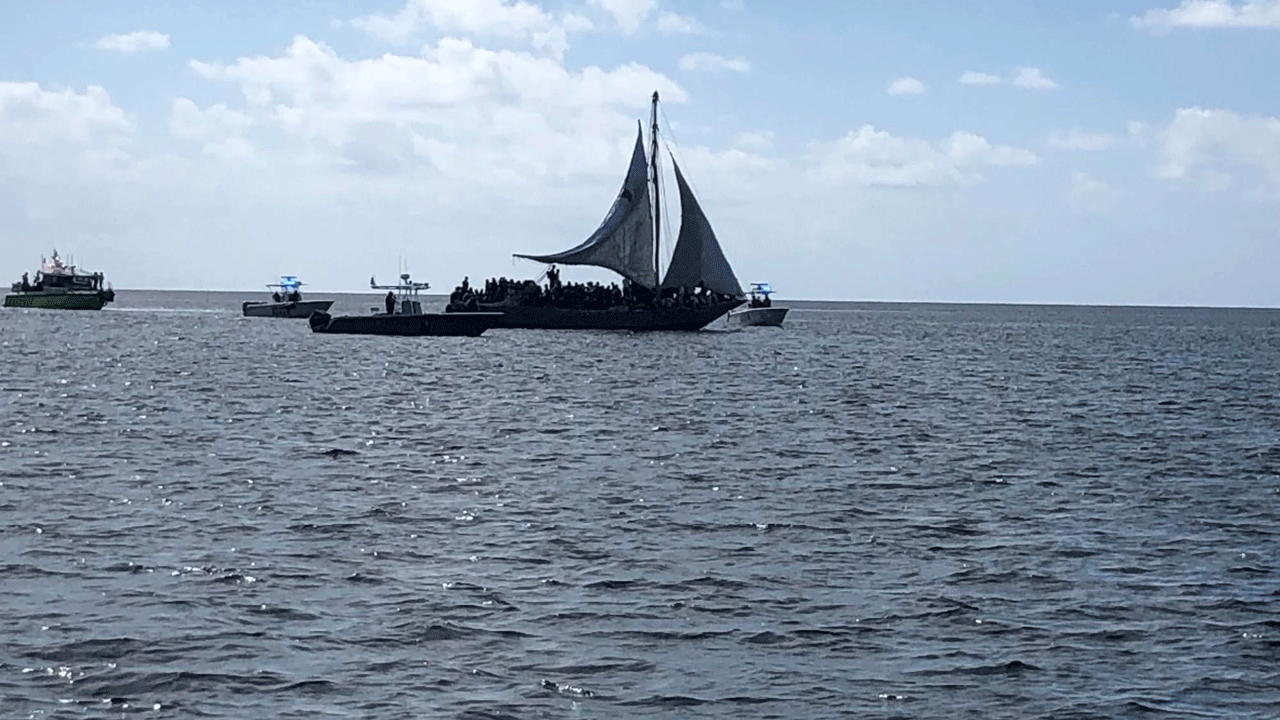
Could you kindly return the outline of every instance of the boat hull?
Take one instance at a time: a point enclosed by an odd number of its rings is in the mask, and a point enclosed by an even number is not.
[[[101,310],[103,306],[114,299],[114,293],[108,295],[107,291],[96,291],[92,292],[39,292],[15,293],[7,295],[4,300],[4,307],[21,308],[80,310]]]
[[[313,332],[318,333],[402,336],[478,336],[495,325],[502,317],[501,313],[461,313],[379,314],[364,316],[332,316],[325,312],[317,311],[310,316],[309,323]]]
[[[730,328],[736,328],[756,326],[772,326],[777,327],[781,326],[789,308],[766,307],[768,308],[749,308],[730,312],[727,316],[727,323]]]
[[[502,316],[496,327],[520,329],[591,329],[649,331],[698,331],[743,302],[741,299],[693,308],[651,308],[595,310],[522,305],[480,305],[481,310],[502,311]],[[466,315],[474,313],[461,311],[449,315]]]
[[[244,316],[249,317],[304,318],[310,317],[313,312],[326,312],[332,304],[333,300],[312,300],[310,301],[288,302],[271,302],[247,301],[243,303],[242,308]]]

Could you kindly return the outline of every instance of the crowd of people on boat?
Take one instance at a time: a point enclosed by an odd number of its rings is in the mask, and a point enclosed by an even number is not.
[[[278,291],[273,293],[272,298],[274,302],[297,302],[301,301],[301,293],[296,289],[282,293]]]
[[[695,287],[662,288],[657,292],[624,278],[620,286],[617,282],[606,285],[593,281],[584,283],[562,282],[559,271],[554,265],[547,270],[545,287],[533,279],[517,280],[504,277],[487,279],[483,288],[472,287],[467,277],[452,291],[446,312],[479,311],[484,306],[508,304],[588,310],[675,308],[697,308],[731,300],[732,296],[712,291],[701,282]]]
[[[13,290],[24,292],[39,292],[47,288],[62,288],[74,290],[101,290],[104,278],[102,273],[82,274],[60,273],[38,273],[35,282],[30,281],[29,273],[24,272],[20,282],[14,284]]]

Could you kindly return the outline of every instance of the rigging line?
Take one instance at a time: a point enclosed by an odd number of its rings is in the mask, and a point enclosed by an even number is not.
[[[677,161],[683,156],[676,151],[680,145],[673,128],[663,109],[659,108],[661,116],[661,120],[665,123],[667,130],[662,139],[662,141],[669,153],[673,155]],[[670,141],[666,140],[669,135]]]
[[[668,212],[663,217],[664,232],[669,240],[662,254],[667,263],[668,269],[670,265],[678,239],[678,228],[673,232],[671,225],[672,213]],[[665,126],[665,131],[660,138],[660,142],[671,153],[671,142],[677,142],[673,128],[669,119],[666,115],[664,107],[660,105],[658,111],[660,123]],[[673,183],[665,182],[661,185],[662,204],[669,209],[671,205],[667,197],[667,188]],[[682,204],[680,207],[682,220],[684,209]],[[674,180],[674,165],[671,173]],[[671,141],[667,140],[670,135]],[[685,178],[687,183],[689,178]]]
[[[661,118],[667,126],[667,130],[663,137],[661,138],[669,153],[675,156],[676,160],[683,159],[683,154],[679,151],[680,143],[676,137],[672,126],[663,109],[659,108],[661,114]],[[693,185],[687,176],[686,175],[685,179],[692,189]],[[666,139],[670,136],[670,142]]]
[[[662,121],[664,121],[667,127],[667,131],[661,139],[668,151],[674,158],[677,163],[684,156],[679,151],[680,145],[669,120],[666,116],[663,108],[659,107],[659,111]],[[702,193],[687,172],[689,166],[686,161],[686,171],[683,178],[695,196],[701,197]],[[667,142],[667,136],[671,137],[671,142]]]
[[[662,249],[661,247],[663,260],[665,260],[669,269],[675,246],[678,241],[678,236],[672,232],[671,220],[673,213],[670,212],[671,205],[667,196],[667,191],[670,183],[665,182],[660,185],[660,190],[663,205],[668,208],[668,212],[664,214],[662,219],[664,227],[663,229],[668,241]],[[681,216],[683,216],[683,208],[681,205]],[[660,276],[665,277],[660,271]]]

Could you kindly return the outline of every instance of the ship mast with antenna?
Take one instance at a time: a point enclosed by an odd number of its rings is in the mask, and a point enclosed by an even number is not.
[[[651,131],[651,141],[650,162],[651,166],[653,199],[654,269],[655,274],[653,287],[657,290],[661,285],[660,262],[660,233],[661,223],[659,178],[660,180],[658,137],[658,109],[659,93],[655,90],[652,96]]]

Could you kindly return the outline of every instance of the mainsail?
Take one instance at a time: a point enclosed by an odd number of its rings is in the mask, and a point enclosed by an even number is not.
[[[629,170],[620,193],[603,222],[593,234],[578,246],[559,253],[547,255],[532,255],[518,254],[515,256],[540,262],[605,267],[643,286],[651,286],[657,273],[654,264],[654,234],[648,186],[648,165],[643,144],[643,131],[639,131]]]
[[[662,287],[696,286],[701,282],[710,290],[739,298],[744,296],[738,280],[723,253],[710,224],[683,176],[673,156],[672,161],[679,190],[682,218],[677,242]]]

